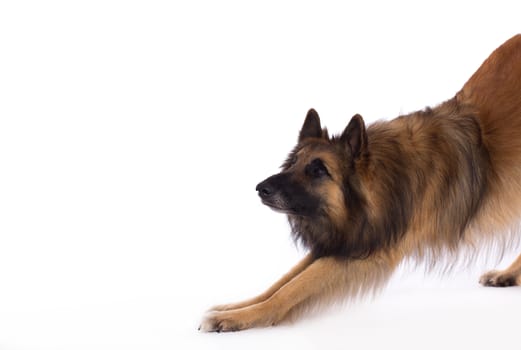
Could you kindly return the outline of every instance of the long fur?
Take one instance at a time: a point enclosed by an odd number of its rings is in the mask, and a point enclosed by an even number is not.
[[[484,244],[497,250],[499,254],[519,241],[519,224],[521,216],[521,35],[516,35],[496,50],[453,98],[437,106],[365,127],[362,117],[355,115],[341,135],[330,137],[314,110],[309,111],[300,133],[298,143],[282,167],[282,171],[260,183],[257,188],[264,204],[287,214],[294,237],[310,250],[310,254],[297,266],[263,294],[246,302],[215,307],[203,320],[202,329],[208,331],[236,330],[279,323],[303,312],[313,305],[329,303],[340,298],[350,298],[376,290],[385,285],[397,266],[404,261],[424,262],[430,267],[445,261],[449,269],[459,259],[470,260]],[[481,280],[483,285],[504,286],[521,284],[521,256],[506,271],[494,271],[484,275]]]

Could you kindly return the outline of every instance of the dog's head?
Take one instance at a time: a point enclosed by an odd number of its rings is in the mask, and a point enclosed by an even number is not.
[[[321,250],[330,250],[329,246],[339,245],[345,233],[346,226],[363,226],[364,216],[364,198],[358,169],[366,158],[367,140],[365,125],[361,116],[355,115],[340,136],[329,137],[327,130],[322,128],[318,113],[313,109],[308,112],[298,138],[298,143],[282,166],[282,171],[268,178],[257,185],[256,189],[263,203],[273,209],[287,214],[294,233],[306,246],[315,249],[325,246]]]
[[[346,214],[346,202],[351,183],[355,174],[355,162],[363,155],[367,141],[363,119],[358,115],[354,116],[340,137],[329,138],[326,129],[322,129],[320,120],[316,111],[312,109],[308,113],[299,135],[298,143],[282,166],[281,172],[268,178],[257,185],[256,189],[263,203],[273,209],[293,216],[313,217],[328,215],[332,220],[345,219],[340,217]]]

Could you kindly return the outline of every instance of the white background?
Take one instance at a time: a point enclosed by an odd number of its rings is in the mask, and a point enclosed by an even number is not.
[[[423,270],[399,273],[379,297],[313,316],[294,325],[229,334],[200,334],[196,328],[204,310],[213,304],[234,301],[257,294],[293,265],[305,253],[294,248],[285,218],[261,205],[253,188],[261,180],[275,172],[294,143],[307,109],[316,108],[331,131],[340,132],[354,113],[361,113],[368,122],[433,105],[453,96],[493,49],[519,31],[519,4],[496,1],[459,3],[386,1],[379,2],[243,1],[4,1],[0,3],[0,349],[227,349],[318,348],[341,349],[494,348],[519,346],[520,289],[485,289],[476,283],[482,270],[493,267],[495,261],[441,276],[423,275]]]

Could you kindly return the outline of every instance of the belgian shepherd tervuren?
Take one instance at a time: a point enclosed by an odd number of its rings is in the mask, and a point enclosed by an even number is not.
[[[495,244],[506,248],[520,235],[516,229],[521,217],[521,35],[516,35],[493,52],[455,97],[438,106],[366,127],[361,116],[355,114],[341,135],[330,137],[314,110],[309,111],[299,135],[298,143],[283,165],[280,173],[272,176],[257,185],[257,191],[264,204],[287,215],[294,235],[310,252],[304,259],[263,294],[245,302],[215,307],[205,315],[200,329],[206,331],[233,331],[277,324],[298,314],[313,305],[374,290],[385,283],[403,259],[415,259],[429,263],[448,262],[485,244]],[[511,286],[521,284],[521,256],[506,270],[486,273],[479,281],[485,286]]]

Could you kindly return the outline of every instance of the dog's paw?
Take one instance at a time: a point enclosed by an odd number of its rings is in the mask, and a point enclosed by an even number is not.
[[[199,330],[203,332],[225,332],[238,331],[249,327],[239,320],[241,319],[233,316],[235,314],[225,311],[217,311],[213,310],[206,313],[200,325]]]
[[[515,286],[519,285],[519,275],[508,272],[500,271],[491,271],[482,275],[479,282],[484,286],[501,287],[506,287]]]

